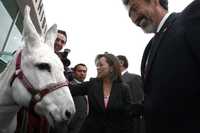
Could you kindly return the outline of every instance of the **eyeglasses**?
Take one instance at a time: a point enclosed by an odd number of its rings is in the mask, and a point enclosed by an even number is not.
[[[56,42],[62,41],[60,42],[64,44],[67,43],[63,40],[59,38],[56,38]]]

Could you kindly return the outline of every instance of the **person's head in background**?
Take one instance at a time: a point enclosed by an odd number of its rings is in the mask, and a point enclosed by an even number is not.
[[[105,52],[107,53],[97,55],[96,59],[95,57],[95,62],[97,69],[97,77],[103,80],[110,80],[111,82],[117,80],[117,81],[121,81],[121,76],[120,65],[119,61],[116,56],[115,56],[112,54]]]
[[[128,61],[126,57],[127,56],[122,55],[118,55],[117,57],[119,60],[120,64],[120,68],[121,72],[122,72],[128,68]]]
[[[87,73],[87,66],[85,64],[81,63],[80,63],[76,65],[75,66],[73,69],[74,78],[79,81],[82,82],[85,80]]]
[[[134,23],[141,28],[142,28],[145,33],[156,33],[156,31],[162,19],[168,11],[168,0],[123,0],[124,5],[127,7],[129,13],[129,17],[130,17],[133,23]]]
[[[57,33],[58,31],[57,36],[57,37],[54,44],[54,51],[57,52],[58,52],[63,48],[67,41],[67,36],[66,32],[62,30],[58,30]]]

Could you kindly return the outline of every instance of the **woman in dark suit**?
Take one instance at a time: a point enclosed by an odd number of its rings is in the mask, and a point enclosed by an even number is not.
[[[101,54],[96,57],[95,61],[97,69],[97,78],[90,79],[90,80],[81,84],[75,85],[70,85],[70,90],[73,96],[80,95],[88,95],[89,105],[89,113],[81,129],[80,133],[89,133],[87,132],[96,133],[131,133],[131,119],[130,115],[131,103],[132,99],[129,90],[128,86],[122,83],[121,77],[120,66],[118,59],[114,55],[107,53],[104,54]]]

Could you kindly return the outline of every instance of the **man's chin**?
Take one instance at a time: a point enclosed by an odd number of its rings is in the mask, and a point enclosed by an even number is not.
[[[153,33],[154,32],[144,29],[142,29],[144,33],[149,34],[149,33]]]
[[[157,28],[156,27],[155,25],[150,24],[145,26],[140,26],[145,33],[155,33]]]

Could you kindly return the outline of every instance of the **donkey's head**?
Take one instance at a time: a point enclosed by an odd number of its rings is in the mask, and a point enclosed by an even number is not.
[[[47,32],[44,38],[38,34],[31,20],[30,15],[30,9],[27,5],[25,8],[24,25],[23,37],[25,42],[25,46],[22,50],[18,55],[16,61],[16,77],[13,81],[12,86],[14,100],[19,104],[26,107],[29,107],[38,114],[46,117],[51,124],[53,120],[54,121],[58,121],[67,120],[70,118],[71,114],[75,113],[75,108],[71,94],[69,89],[67,85],[66,79],[64,75],[64,68],[62,63],[58,56],[54,52],[54,42],[56,38],[57,34],[57,26],[53,25]]]

